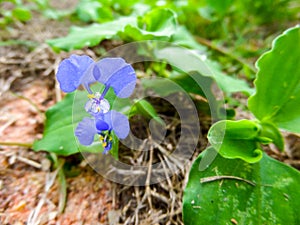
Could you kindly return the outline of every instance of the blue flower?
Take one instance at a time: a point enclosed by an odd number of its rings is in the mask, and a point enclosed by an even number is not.
[[[130,130],[128,120],[126,116],[116,111],[110,109],[110,103],[104,98],[108,90],[112,87],[117,97],[124,98],[129,97],[132,93],[136,84],[136,75],[134,70],[131,65],[126,63],[124,59],[120,58],[105,58],[95,62],[88,56],[71,55],[70,58],[63,60],[60,64],[57,73],[57,79],[60,84],[60,88],[65,92],[72,92],[78,88],[81,84],[88,92],[88,98],[89,98],[84,107],[86,111],[93,117],[91,118],[85,117],[78,125],[74,133],[82,145],[90,145],[94,142],[96,134],[97,135],[104,148],[104,153],[106,153],[112,148],[113,142],[112,134],[114,133],[118,138],[122,139],[126,138]],[[102,93],[98,92],[93,93],[90,87],[91,84],[97,82],[103,83],[105,87]]]
[[[132,93],[135,87],[136,83],[136,75],[134,70],[131,65],[126,63],[123,58],[105,58],[96,63],[96,64],[93,68],[93,73],[94,77],[98,82],[102,83],[106,86],[106,90],[104,90],[104,95],[108,88],[112,87],[116,95],[120,98],[125,98],[129,97]]]
[[[122,139],[126,138],[128,134],[130,129],[128,120],[126,116],[114,110],[109,111],[109,112],[102,114],[95,118],[89,118],[85,117],[78,125],[75,131],[75,134],[82,145],[91,145],[94,141],[96,135],[98,135],[99,140],[103,145],[104,149],[104,153],[108,152],[111,148],[113,143],[112,132],[114,132],[118,138]]]
[[[134,70],[131,65],[126,63],[124,59],[120,58],[105,58],[95,63],[89,56],[85,56],[71,55],[70,58],[63,60],[60,64],[56,75],[58,80],[60,84],[60,88],[65,92],[72,92],[78,88],[82,84],[89,93],[92,94],[92,92],[89,86],[93,83],[97,81],[105,85],[105,88],[102,94],[101,98],[105,98],[104,97],[110,87],[113,88],[114,92],[118,97],[123,98],[129,97],[132,93],[135,87],[136,83],[136,75]]]
[[[70,58],[63,60],[60,64],[56,75],[57,79],[60,84],[60,86],[61,90],[67,93],[75,91],[81,84],[90,92],[89,86],[90,84],[95,82],[96,81],[93,76],[92,76],[86,72],[90,69],[89,68],[94,64],[94,62],[90,57],[85,55],[81,56],[75,55],[71,55]]]

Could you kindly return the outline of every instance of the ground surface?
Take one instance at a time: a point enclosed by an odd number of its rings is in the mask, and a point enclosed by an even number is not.
[[[59,213],[61,192],[57,171],[52,168],[46,153],[42,152],[35,152],[29,148],[33,141],[42,137],[44,118],[44,112],[62,97],[55,81],[55,70],[59,62],[70,54],[63,53],[55,54],[46,44],[39,44],[37,48],[32,51],[21,45],[16,46],[0,47],[0,142],[7,142],[0,144],[0,224],[91,224],[182,224],[181,217],[181,198],[187,172],[192,160],[188,163],[183,165],[178,162],[179,173],[158,184],[152,185],[146,184],[141,187],[134,187],[112,183],[99,175],[93,170],[79,157],[68,157],[63,159],[68,163],[73,163],[75,173],[67,175],[67,202],[63,213]],[[20,24],[13,34],[6,34],[16,38],[43,43],[44,40],[67,32],[67,24],[55,23],[47,23],[47,29],[42,21],[34,20],[27,24]],[[271,155],[294,166],[299,169],[300,149],[300,139],[294,135],[285,134],[287,143],[286,147],[287,153],[280,153],[275,149],[267,149]],[[153,154],[124,152],[120,159],[135,165],[151,166],[152,161],[162,161],[165,152],[159,152]],[[176,143],[176,115],[165,115],[170,124],[169,142],[166,146],[172,148]],[[204,125],[197,150],[195,155],[206,146],[205,133],[210,123],[209,118],[205,117],[200,119]],[[94,52],[88,48],[76,53],[85,53],[95,58]],[[141,133],[137,126],[132,126],[136,133]],[[109,43],[103,41],[102,45],[106,48]]]

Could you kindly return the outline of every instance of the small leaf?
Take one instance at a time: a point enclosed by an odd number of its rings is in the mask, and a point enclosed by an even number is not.
[[[283,151],[284,149],[284,140],[282,136],[282,135],[278,129],[274,124],[267,122],[263,122],[261,123],[262,129],[260,135],[260,136],[264,137],[268,137],[268,138],[272,139],[272,141],[279,149]]]
[[[98,22],[96,21],[100,22],[113,20],[113,16],[111,10],[100,2],[98,1],[89,0],[87,1],[80,1],[78,5],[77,4],[76,12],[80,20],[84,21],[85,22],[89,22],[91,21]]]
[[[110,39],[115,36],[119,32],[123,31],[124,27],[129,24],[136,24],[136,17],[121,17],[123,18],[109,22],[101,24],[93,24],[89,26],[83,28],[77,27],[72,27],[69,34],[65,37],[55,39],[47,40],[47,42],[51,47],[55,49],[69,51],[75,49],[80,49],[86,46],[95,46],[105,39]]]
[[[261,128],[256,122],[247,120],[233,121],[226,120],[222,120],[214,124],[210,129],[208,133],[208,139],[210,143],[214,148],[218,150],[223,157],[232,159],[237,158],[243,159],[247,162],[252,163],[258,162],[262,156],[262,151],[259,146],[259,137]]]
[[[124,35],[131,38],[136,41],[143,40],[169,40],[176,31],[177,22],[175,14],[172,10],[168,9],[155,9],[145,14],[143,17],[138,17],[137,22],[137,27],[135,24],[131,25],[130,24],[125,27]]]
[[[235,224],[253,224],[257,225],[270,224],[300,224],[300,219],[298,215],[298,210],[300,206],[300,173],[294,169],[282,163],[271,158],[264,153],[262,159],[259,163],[250,164],[238,159],[225,159],[218,155],[210,166],[205,171],[199,172],[199,166],[201,161],[210,154],[215,155],[214,149],[209,148],[200,155],[193,164],[190,171],[188,182],[184,191],[183,202],[183,220],[185,225],[202,225],[212,224],[216,225],[231,224],[235,221]]]
[[[297,132],[300,133],[300,81],[300,65],[299,61],[300,55],[300,26],[297,26],[288,30],[274,40],[271,50],[260,57],[257,62],[258,71],[256,81],[255,79],[256,93],[248,99],[249,108],[258,119],[262,121],[269,121],[280,128],[293,132]]]
[[[23,7],[18,7],[14,9],[13,8],[12,14],[15,18],[23,22],[29,21],[32,17],[30,10],[27,9]]]
[[[146,100],[144,99],[142,99],[137,101],[136,102],[134,106],[135,107],[137,108],[133,110],[135,114],[139,113],[146,117],[146,118],[153,119],[159,123],[159,124],[163,125],[165,124],[163,120],[159,117],[156,111],[152,105]]]

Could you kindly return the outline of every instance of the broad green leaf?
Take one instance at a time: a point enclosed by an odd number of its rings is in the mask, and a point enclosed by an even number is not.
[[[73,102],[75,93],[70,93],[72,94],[67,94],[65,98],[54,106],[47,110],[46,115],[46,122],[44,130],[43,138],[41,140],[34,142],[33,149],[38,151],[39,150],[43,150],[56,153],[60,155],[70,155],[79,152],[79,147],[76,141],[74,133],[74,126],[73,122],[80,122],[83,117],[86,116],[86,113],[78,114],[80,113],[75,114],[74,118],[72,118],[73,114]],[[86,94],[83,92],[77,92],[77,96],[81,96],[82,102],[76,103],[78,104],[82,103],[83,107],[86,101]]]
[[[199,167],[201,160],[205,160],[205,157],[211,154],[215,155],[213,148],[209,148],[200,155],[193,164],[190,171],[188,182],[185,189],[183,199],[183,220],[185,225],[202,225],[212,224],[216,225],[233,224],[261,225],[288,224],[300,224],[300,218],[298,215],[298,210],[300,206],[300,175],[298,171],[280,162],[275,160],[264,154],[262,160],[258,163],[250,164],[238,159],[225,159],[218,155],[210,166],[204,171],[199,172]]]
[[[166,9],[157,9],[149,12],[144,16],[136,18],[135,16],[122,17],[117,20],[100,24],[93,24],[84,28],[76,27],[72,27],[69,34],[66,37],[48,40],[47,42],[53,49],[69,51],[75,49],[79,49],[88,46],[95,46],[105,39],[110,39],[120,37],[126,40],[146,40],[150,39],[161,40],[169,40],[176,30],[176,23],[177,23],[175,15],[173,11]]]
[[[166,46],[162,47],[155,52],[156,57],[161,60],[165,60],[173,66],[178,68],[186,73],[190,73],[191,77],[199,84],[204,83],[201,81],[205,78],[202,77],[209,77],[215,80],[220,88],[226,93],[243,92],[252,95],[253,91],[245,81],[236,79],[232,77],[225,75],[221,70],[217,64],[207,59],[206,55],[196,53],[196,52],[177,46]],[[202,88],[205,87],[201,84]],[[205,88],[210,88],[209,86]]]
[[[254,91],[253,88],[249,87],[249,86],[245,80],[236,78],[231,76],[229,76],[223,73],[220,66],[215,62],[209,60],[205,60],[207,65],[211,70],[213,74],[213,77],[217,83],[220,89],[229,94],[231,93],[242,92],[248,95],[252,95]]]
[[[169,40],[176,31],[177,20],[176,19],[176,14],[172,10],[168,9],[155,9],[142,16],[137,18],[137,27],[134,23],[133,25],[130,24],[125,27],[124,34],[125,37],[129,37],[135,41],[146,40]]]
[[[292,132],[296,132],[300,133],[300,70],[300,65],[299,61],[300,57],[300,27],[298,26],[288,30],[274,40],[271,50],[260,57],[256,64],[258,68],[257,79],[255,80],[256,92],[254,95],[249,98],[249,108],[258,119],[262,121],[269,121],[281,128]]]
[[[218,150],[219,154],[226,158],[233,159],[237,158],[245,160],[246,162],[253,163],[257,162],[261,159],[262,155],[262,150],[260,149],[259,142],[261,128],[256,122],[247,120],[233,121],[223,120],[214,124],[210,129],[207,136],[210,143],[214,148]]]
[[[205,97],[205,96],[201,87],[195,83],[195,81],[192,77],[191,75],[183,73],[184,74],[173,73],[170,77],[163,79],[155,79],[143,78],[141,79],[142,83],[145,88],[150,88],[156,92],[157,93],[163,96],[166,96],[175,92],[182,91],[189,93],[197,94]],[[211,79],[203,77],[203,80],[206,80],[207,85],[211,85],[213,81]]]
[[[75,49],[80,49],[86,46],[95,46],[105,39],[110,39],[115,36],[118,32],[122,32],[125,26],[131,24],[133,25],[136,24],[136,17],[122,17],[120,19],[105,23],[101,24],[93,24],[89,26],[83,28],[77,27],[71,27],[70,33],[65,37],[55,39],[47,40],[47,42],[51,47],[55,49],[69,51]]]
[[[103,145],[99,142],[95,142],[89,146],[84,146],[79,144],[74,134],[74,130],[79,122],[85,117],[90,117],[85,111],[84,106],[87,100],[87,93],[83,91],[77,91],[73,93],[67,94],[65,98],[49,109],[46,113],[46,122],[43,137],[41,140],[35,141],[33,148],[35,151],[44,150],[49,152],[53,152],[59,155],[69,155],[74,154],[80,152],[87,152],[98,153],[103,151]],[[115,134],[113,132],[113,146],[110,152],[114,157],[118,157],[118,140]],[[107,98],[111,105],[114,100],[111,89],[107,94]],[[91,89],[95,89],[99,87],[99,85],[94,85]]]

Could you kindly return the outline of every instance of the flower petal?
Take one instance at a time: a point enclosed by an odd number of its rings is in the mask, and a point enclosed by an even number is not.
[[[105,131],[110,129],[110,127],[108,123],[103,120],[100,119],[96,121],[96,127],[98,131]]]
[[[122,139],[126,138],[129,133],[130,128],[129,126],[129,122],[127,117],[121,113],[118,112],[114,110],[112,110],[107,113],[103,115],[104,121],[107,122],[108,125],[109,123],[110,129],[114,131],[118,138]]]
[[[93,74],[95,79],[104,84],[114,89],[114,91],[118,97],[123,98],[129,97],[132,93],[135,87],[136,81],[136,75],[134,70],[131,65],[126,63],[124,59],[120,58],[105,58],[97,62],[93,70]]]
[[[82,118],[84,119],[80,122],[79,123],[75,131],[75,135],[76,135],[81,145],[90,145],[93,143],[94,139],[94,137],[97,132],[95,124],[95,120],[90,118]]]
[[[92,75],[88,76],[87,72],[88,68],[95,62],[88,56],[84,55],[81,56],[77,55],[71,55],[70,58],[64,59],[60,64],[56,75],[58,82],[59,80],[61,90],[65,92],[71,92],[77,89],[80,84],[85,82],[86,83],[91,83],[95,81]]]

